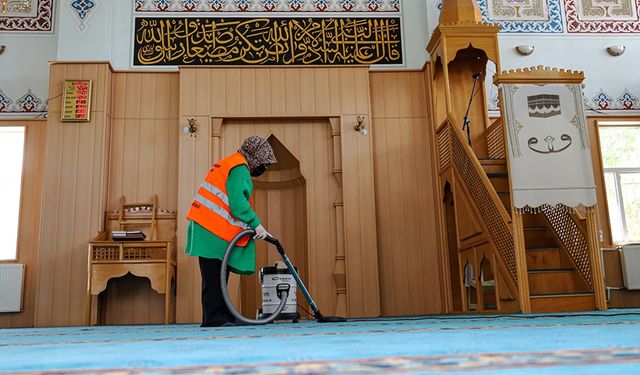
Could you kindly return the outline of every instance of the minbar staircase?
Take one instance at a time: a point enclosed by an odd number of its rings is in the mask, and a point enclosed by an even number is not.
[[[595,300],[593,292],[583,276],[577,271],[574,263],[566,252],[560,245],[549,223],[541,213],[529,213],[523,215],[524,236],[531,306],[533,312],[585,311],[595,309]],[[511,202],[508,171],[506,159],[478,159],[505,208],[511,215]]]

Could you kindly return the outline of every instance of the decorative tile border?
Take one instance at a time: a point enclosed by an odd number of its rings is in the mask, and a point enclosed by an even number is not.
[[[588,109],[595,110],[614,110],[618,111],[631,110],[635,111],[640,110],[640,98],[630,93],[628,89],[625,89],[620,95],[609,95],[601,89],[592,99],[590,103],[586,103]]]
[[[508,0],[477,0],[478,4],[481,10],[483,17],[483,21],[490,23],[495,23],[500,25],[500,32],[505,33],[563,33],[563,27],[560,0],[520,0],[516,1]]]
[[[571,33],[640,33],[640,0],[565,0],[564,3],[567,26],[567,31]]]
[[[626,89],[621,93],[617,95],[611,95],[600,89],[596,95],[591,98],[584,97],[584,101],[585,109],[589,111],[640,111],[640,97],[635,95]],[[499,101],[499,97],[497,94],[490,97],[487,104],[489,111],[500,113]]]
[[[167,13],[172,12],[373,12],[400,13],[400,0],[135,0],[135,12]]]
[[[19,2],[20,6],[13,9],[9,8],[12,4],[7,4],[3,1],[1,5],[1,10],[7,12],[0,15],[0,32],[52,32],[54,23],[53,10],[53,0],[31,0]]]
[[[46,112],[46,102],[41,99],[33,93],[31,89],[28,89],[26,93],[19,98],[14,100],[7,96],[0,88],[0,115],[9,114],[26,114],[41,115]]]
[[[88,21],[95,13],[101,2],[97,2],[94,0],[67,0],[66,5],[67,9],[69,10],[76,20],[76,30],[80,36],[88,30]]]

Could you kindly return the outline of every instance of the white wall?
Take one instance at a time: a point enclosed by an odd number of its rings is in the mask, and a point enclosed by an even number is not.
[[[0,57],[0,89],[3,95],[13,101],[13,106],[17,105],[17,100],[25,95],[30,89],[32,94],[41,100],[39,112],[43,110],[48,94],[48,79],[49,69],[48,62],[56,59],[57,36],[53,34],[5,33],[0,33],[0,45],[6,45],[5,51]],[[14,113],[18,108],[9,109],[10,113],[4,112],[0,113],[0,117],[9,117],[24,116],[31,117],[41,115],[41,113],[34,114]]]
[[[104,1],[97,0],[95,8],[89,12],[85,20],[80,20],[77,14],[69,6],[70,0],[60,0],[58,4],[59,33],[57,56],[57,61],[110,61],[112,54],[112,33],[113,29],[112,14],[112,7],[130,3],[130,1]]]
[[[84,21],[84,30],[82,22],[69,6],[72,0],[61,0],[57,1],[55,34],[16,34],[0,33],[0,43],[7,46],[6,52],[0,58],[0,90],[14,101],[31,89],[33,93],[44,101],[48,93],[48,61],[110,61],[115,70],[142,69],[172,70],[177,68],[132,68],[133,0],[96,0],[97,6]],[[585,95],[590,106],[596,107],[592,100],[601,90],[615,100],[626,91],[640,98],[640,76],[636,73],[640,62],[640,35],[604,35],[530,34],[500,34],[500,43],[502,70],[539,65],[579,70],[583,70],[586,76]],[[404,59],[404,66],[376,67],[372,69],[421,69],[427,59],[426,46],[439,18],[438,0],[402,0]],[[625,54],[619,57],[612,57],[605,51],[606,47],[615,44],[624,44],[627,48]],[[529,56],[519,56],[513,48],[519,44],[535,45],[535,52]],[[640,111],[613,111],[617,113],[636,113]],[[635,104],[640,110],[640,99]],[[497,90],[489,88],[496,95]],[[247,16],[256,14],[241,14]]]
[[[585,71],[584,93],[589,107],[597,108],[592,99],[602,90],[616,100],[626,90],[640,98],[640,75],[636,74],[640,66],[640,36],[602,35],[577,36],[571,35],[546,36],[526,35],[501,35],[499,39],[502,69],[507,70],[523,67],[542,65],[567,69]],[[621,44],[627,47],[623,55],[616,57],[611,56],[606,50],[608,46]],[[521,56],[515,50],[515,46],[523,44],[536,46],[534,52],[528,56]],[[640,109],[640,103],[637,104]]]

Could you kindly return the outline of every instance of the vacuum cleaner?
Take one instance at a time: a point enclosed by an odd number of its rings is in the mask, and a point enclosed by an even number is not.
[[[275,285],[276,294],[279,299],[279,303],[275,309],[271,314],[263,314],[257,319],[249,319],[242,315],[235,307],[229,295],[227,287],[227,270],[229,258],[237,242],[245,236],[254,236],[256,232],[252,229],[247,229],[237,234],[229,244],[224,256],[222,263],[220,275],[220,283],[222,287],[222,293],[224,301],[232,315],[239,321],[248,324],[257,325],[270,323],[276,320],[281,314],[285,308],[289,299],[291,294],[295,295],[295,290],[289,282],[280,282]],[[285,252],[285,249],[276,238],[268,237],[264,240],[275,246],[278,252],[282,258],[289,272],[302,292],[310,306],[316,319],[319,323],[336,322],[346,322],[345,317],[325,316],[321,313]]]

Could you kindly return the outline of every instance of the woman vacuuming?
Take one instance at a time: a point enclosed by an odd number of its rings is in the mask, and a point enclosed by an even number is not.
[[[232,272],[240,274],[252,274],[255,270],[255,239],[263,239],[270,235],[263,226],[251,206],[251,196],[253,188],[251,177],[257,177],[263,174],[268,166],[277,163],[273,150],[266,140],[257,136],[251,136],[245,140],[237,152],[215,163],[211,168],[197,192],[187,217],[188,222],[187,241],[185,251],[189,255],[198,257],[202,281],[202,327],[210,327],[240,325],[229,311],[222,297],[220,281],[220,272],[222,260],[229,243],[235,235],[245,229],[254,229],[257,233],[252,239],[247,237],[239,241],[229,260],[229,268]]]

